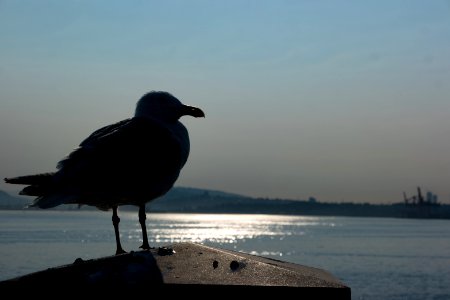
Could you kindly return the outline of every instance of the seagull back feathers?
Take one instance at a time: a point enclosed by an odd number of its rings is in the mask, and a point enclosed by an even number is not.
[[[189,151],[181,151],[185,146],[170,130],[154,120],[143,118],[132,118],[107,127],[95,132],[67,157],[58,163],[60,171],[56,175],[61,177],[62,181],[69,181],[88,190],[106,191],[115,191],[116,195],[134,194],[151,195],[166,191],[173,185],[186,161]],[[167,189],[166,185],[171,185]],[[162,191],[158,191],[161,187]]]

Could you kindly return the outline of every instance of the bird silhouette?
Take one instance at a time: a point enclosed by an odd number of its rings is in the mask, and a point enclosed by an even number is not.
[[[67,156],[58,162],[56,171],[47,173],[9,178],[5,178],[6,183],[27,185],[19,194],[37,197],[29,206],[43,208],[49,208],[64,204],[74,204],[94,206],[101,210],[112,210],[112,218],[116,241],[116,254],[126,253],[121,246],[119,228],[118,205],[134,205],[139,207],[139,222],[142,229],[143,243],[140,248],[150,250],[145,223],[146,217],[145,204],[169,191],[176,181],[189,156],[190,146],[188,131],[178,119],[183,116],[205,117],[204,112],[199,108],[182,104],[176,97],[165,91],[151,91],[141,97],[136,106],[134,117],[101,128],[95,131]]]

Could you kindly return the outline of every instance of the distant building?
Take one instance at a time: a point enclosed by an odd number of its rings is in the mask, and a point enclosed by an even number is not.
[[[316,203],[317,201],[315,197],[309,197],[308,200],[309,203]]]

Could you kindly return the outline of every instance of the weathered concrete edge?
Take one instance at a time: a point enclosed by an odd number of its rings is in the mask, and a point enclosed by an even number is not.
[[[252,262],[252,268],[259,265],[268,264],[272,265],[276,268],[283,268],[289,270],[290,276],[298,272],[327,281],[333,282],[331,286],[293,286],[263,285],[255,278],[257,284],[236,283],[230,284],[217,284],[223,276],[233,276],[238,280],[242,279],[245,274],[246,268],[241,272],[223,272],[216,278],[208,277],[211,271],[205,273],[210,282],[198,284],[194,281],[165,282],[165,279],[178,274],[169,274],[171,269],[171,263],[175,263],[175,271],[185,275],[193,264],[197,263],[203,269],[205,259],[210,259],[206,255],[195,257],[190,252],[188,258],[181,256],[164,254],[160,255],[158,250],[132,252],[123,255],[106,257],[84,261],[78,260],[73,264],[51,268],[0,282],[0,291],[9,291],[21,293],[33,288],[33,293],[48,295],[55,291],[55,288],[70,289],[72,294],[84,291],[104,293],[140,292],[161,290],[166,294],[200,294],[219,293],[231,294],[255,293],[263,295],[290,292],[309,298],[331,299],[351,299],[351,290],[326,271],[272,259],[229,250],[215,248],[199,244],[181,243],[173,246],[179,251],[185,248],[191,251],[205,253],[209,251],[218,257],[222,255],[228,255],[228,261],[230,256],[247,259]],[[184,260],[184,265],[177,266],[177,260]]]
[[[344,288],[348,287],[338,279],[328,272],[322,269],[312,267],[308,267],[298,264],[296,264],[276,259],[259,256],[241,252],[224,249],[215,248],[204,245],[199,246],[208,248],[225,253],[229,253],[235,255],[243,257],[257,261],[267,264],[285,268],[294,272],[298,272],[300,270],[305,273],[307,273],[309,276],[328,280],[334,282]]]

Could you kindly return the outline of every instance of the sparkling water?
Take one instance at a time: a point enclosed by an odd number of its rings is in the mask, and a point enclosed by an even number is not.
[[[450,299],[450,220],[431,220],[376,218],[326,217],[265,215],[216,214],[147,214],[147,225],[150,245],[157,247],[179,242],[191,242],[268,257],[326,270],[352,289],[352,299]],[[76,211],[25,210],[21,211],[0,211],[0,281],[51,267],[73,263],[76,258],[90,259],[113,255],[115,251],[115,241],[110,212],[92,211]],[[137,212],[119,211],[121,237],[123,248],[128,251],[138,251],[142,238]]]

